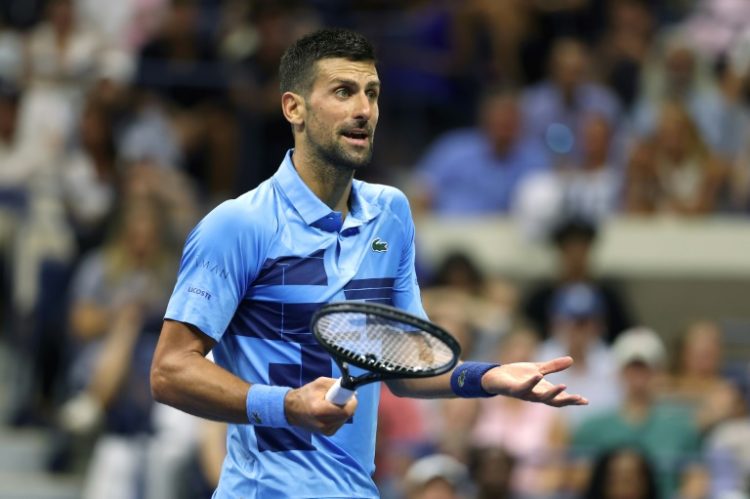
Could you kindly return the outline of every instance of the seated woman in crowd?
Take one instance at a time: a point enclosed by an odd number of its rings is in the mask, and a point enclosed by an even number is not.
[[[660,396],[661,400],[683,405],[694,413],[697,425],[701,432],[705,433],[718,423],[728,418],[733,410],[733,402],[736,389],[722,373],[723,361],[723,338],[722,331],[716,323],[704,319],[690,324],[678,339],[680,346],[676,349],[675,370],[665,377]]]
[[[701,215],[711,213],[717,206],[720,191],[725,181],[726,171],[707,144],[694,121],[682,105],[674,102],[668,102],[662,106],[659,120],[655,132],[647,139],[637,144],[631,156],[626,178],[624,197],[625,211],[636,214],[653,213],[671,213],[679,215]]]

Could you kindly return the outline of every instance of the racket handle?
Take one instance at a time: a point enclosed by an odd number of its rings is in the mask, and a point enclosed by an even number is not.
[[[342,406],[346,404],[351,397],[355,394],[355,390],[350,390],[341,386],[341,378],[339,378],[330,388],[326,394],[325,399],[330,402],[337,405]]]

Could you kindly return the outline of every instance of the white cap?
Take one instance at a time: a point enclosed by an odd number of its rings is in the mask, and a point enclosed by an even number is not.
[[[643,327],[637,327],[626,330],[619,335],[612,346],[613,353],[620,367],[624,367],[632,362],[640,361],[652,368],[657,369],[663,367],[667,357],[666,350],[662,341],[658,334],[649,328]]]
[[[445,480],[457,488],[460,488],[468,478],[468,471],[466,466],[451,456],[443,454],[435,454],[420,459],[414,462],[408,470],[405,476],[405,480],[407,484],[413,487],[418,487],[424,485],[434,479],[441,478]]]

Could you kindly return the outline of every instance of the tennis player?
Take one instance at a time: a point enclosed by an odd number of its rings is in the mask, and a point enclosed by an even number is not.
[[[295,147],[286,154],[276,174],[255,189],[218,206],[199,223],[187,238],[175,289],[168,306],[151,373],[154,399],[202,417],[229,422],[226,457],[215,498],[376,498],[379,493],[372,479],[379,384],[366,385],[342,408],[323,399],[339,372],[332,360],[314,340],[308,328],[312,313],[324,303],[339,300],[365,300],[389,304],[424,317],[414,269],[414,226],[406,197],[395,188],[353,180],[356,171],[370,163],[377,120],[380,87],[372,45],[362,35],[342,29],[324,29],[297,40],[283,55],[280,65],[281,108],[292,129]],[[568,368],[573,360],[566,356],[543,363],[489,364],[466,362],[447,375],[419,380],[389,382],[389,388],[402,397],[476,397],[500,394],[556,406],[587,404],[587,400],[545,380],[543,375]],[[216,364],[204,358],[212,350]]]

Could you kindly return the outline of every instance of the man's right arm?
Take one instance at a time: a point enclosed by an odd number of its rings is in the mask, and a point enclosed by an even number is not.
[[[246,406],[248,392],[251,388],[250,384],[205,358],[216,342],[196,328],[178,321],[165,320],[151,367],[151,389],[155,400],[203,418],[233,423],[245,424],[249,422]],[[325,394],[335,380],[328,378],[319,378],[312,382],[290,391],[285,398],[285,415],[289,424],[313,431],[331,435],[352,416],[357,404],[355,397],[342,408],[324,400]]]

